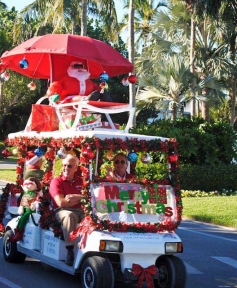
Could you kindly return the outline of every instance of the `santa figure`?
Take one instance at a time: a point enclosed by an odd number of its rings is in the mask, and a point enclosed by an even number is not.
[[[96,101],[100,100],[102,101],[111,102],[112,99],[106,90],[102,88],[97,84],[90,79],[89,80],[90,75],[89,71],[86,70],[84,66],[81,62],[72,62],[67,70],[68,75],[64,76],[61,80],[52,82],[52,83],[45,94],[49,97],[56,94],[60,95],[59,101],[64,103],[67,102],[74,102],[81,101],[81,96],[88,96],[86,99]]]

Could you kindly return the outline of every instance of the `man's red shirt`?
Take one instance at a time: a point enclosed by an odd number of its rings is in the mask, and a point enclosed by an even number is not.
[[[79,177],[75,175],[75,179],[72,181],[67,180],[63,175],[57,177],[52,179],[51,184],[50,182],[49,192],[52,198],[53,202],[53,208],[59,208],[54,200],[54,197],[57,195],[63,195],[64,197],[69,194],[81,194],[82,183],[82,179]],[[79,202],[78,204],[70,208],[81,208],[81,204]]]

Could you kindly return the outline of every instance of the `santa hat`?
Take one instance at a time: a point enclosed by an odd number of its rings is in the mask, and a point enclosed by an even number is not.
[[[48,149],[43,146],[39,148],[37,148],[37,149],[33,151],[33,150],[28,151],[27,153],[26,160],[27,160],[26,163],[27,166],[31,166],[38,162],[39,159],[41,159],[47,150]]]

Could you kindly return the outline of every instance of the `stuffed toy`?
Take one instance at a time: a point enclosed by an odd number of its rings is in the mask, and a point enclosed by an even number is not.
[[[77,62],[73,61],[70,65],[67,70],[68,75],[64,76],[61,80],[52,82],[46,93],[48,97],[58,94],[59,96],[59,102],[62,103],[74,102],[81,101],[83,96],[89,96],[88,99],[95,101],[102,100],[100,101],[112,102],[112,99],[106,90],[101,87],[90,79],[89,80],[90,75],[89,71],[86,70],[81,62]]]
[[[25,226],[26,225],[28,220],[31,213],[36,211],[36,206],[39,201],[38,200],[39,192],[41,189],[41,184],[39,180],[37,178],[33,177],[29,177],[29,178],[25,180],[22,186],[23,190],[23,195],[21,199],[20,205],[18,209],[18,214],[21,215],[16,229],[15,230],[15,235],[9,238],[10,243],[11,242],[16,242],[22,240]]]

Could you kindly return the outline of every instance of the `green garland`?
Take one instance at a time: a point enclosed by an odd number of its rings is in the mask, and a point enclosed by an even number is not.
[[[41,199],[41,206],[40,210],[41,216],[40,222],[41,228],[46,229],[52,228],[56,237],[62,237],[62,230],[55,217],[54,213],[50,207],[50,196],[48,190],[50,181],[53,175],[52,172],[53,163],[57,150],[63,147],[67,149],[75,148],[81,150],[87,148],[95,151],[99,149],[104,151],[108,150],[117,151],[122,150],[140,152],[162,152],[166,155],[169,165],[170,176],[169,180],[161,180],[156,182],[164,185],[169,184],[175,189],[176,205],[178,218],[176,223],[167,220],[164,224],[158,223],[152,224],[148,223],[144,224],[138,223],[134,224],[118,223],[114,223],[107,221],[99,221],[94,219],[97,229],[113,231],[158,232],[167,230],[172,231],[178,226],[181,221],[182,209],[182,205],[178,174],[179,169],[177,148],[178,144],[174,139],[170,139],[163,141],[161,139],[149,140],[139,140],[135,138],[131,140],[123,140],[119,138],[108,139],[102,140],[98,138],[81,137],[64,139],[45,138],[40,140],[34,137],[30,138],[26,137],[18,137],[6,140],[9,146],[17,146],[19,150],[21,169],[17,169],[17,183],[20,184],[23,182],[22,168],[24,164],[24,158],[27,146],[40,146],[47,145],[48,150],[45,155],[46,161],[46,172],[43,179],[44,186],[43,191],[43,195]],[[82,191],[82,204],[86,215],[92,215],[90,196],[89,163],[91,160],[81,154],[80,161],[84,181]],[[141,184],[152,184],[152,181],[144,179],[136,180],[125,181]],[[3,212],[6,199],[4,194],[0,201],[0,216],[2,210]],[[103,181],[99,178],[94,178],[93,182],[98,182]],[[2,219],[0,217],[0,227],[1,228]]]

